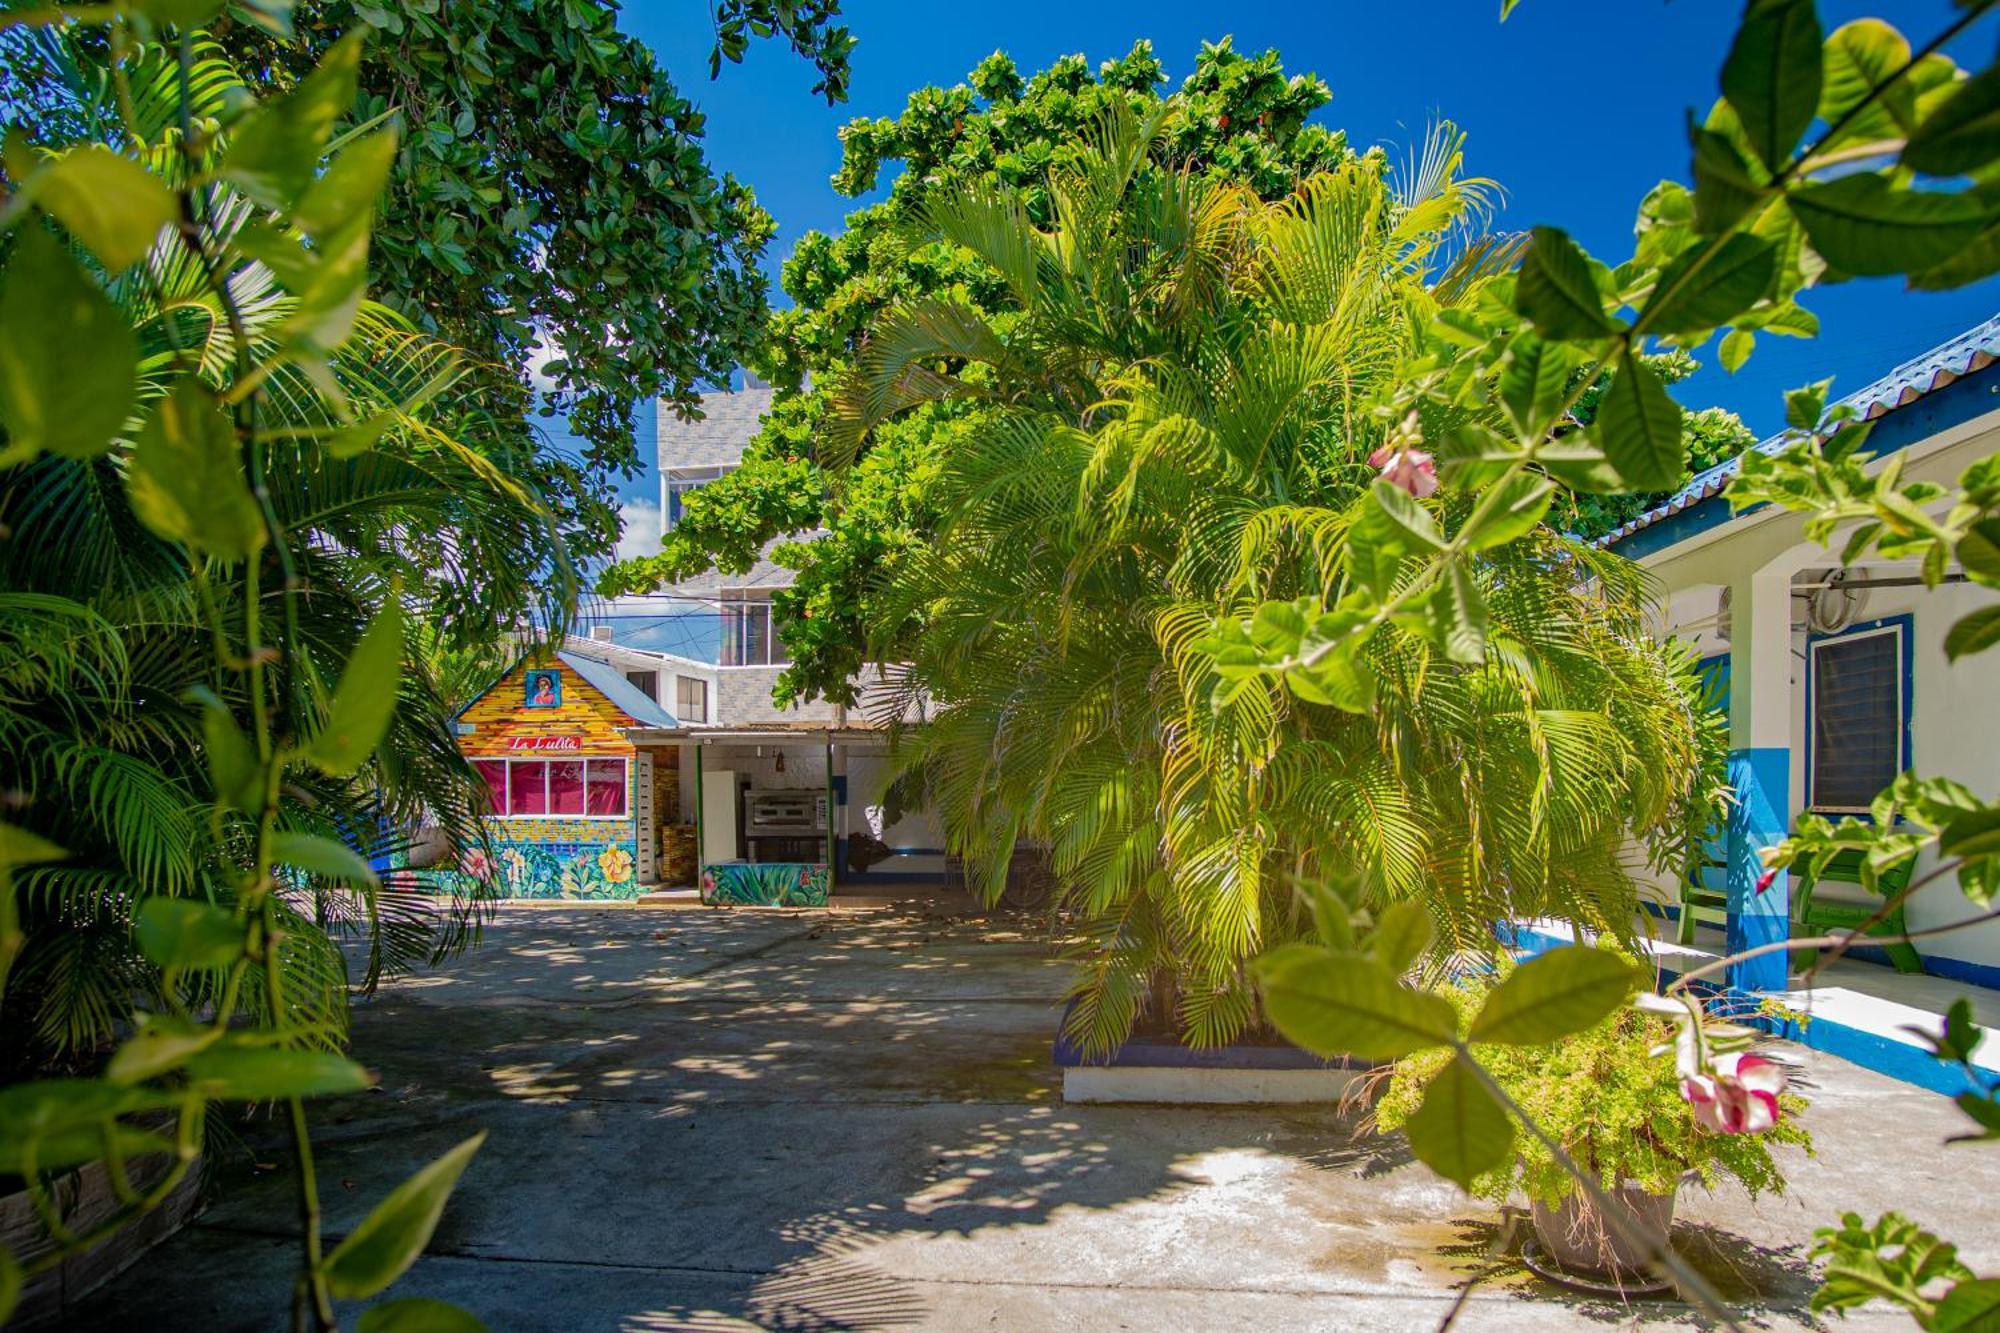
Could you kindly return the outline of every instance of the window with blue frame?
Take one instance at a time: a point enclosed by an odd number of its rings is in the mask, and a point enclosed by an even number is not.
[[[1874,797],[1909,765],[1908,618],[1904,617],[1809,641],[1809,728],[1808,805],[1815,810],[1833,813],[1866,813]]]

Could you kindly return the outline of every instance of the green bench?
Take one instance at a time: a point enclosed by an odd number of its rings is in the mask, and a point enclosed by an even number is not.
[[[1693,943],[1698,922],[1727,929],[1726,861],[1715,855],[1712,847],[1705,847],[1692,863],[1682,885],[1677,940],[1685,946]],[[1856,930],[1879,910],[1878,903],[1821,898],[1814,892],[1817,886],[1795,870],[1791,905],[1794,936],[1808,937],[1823,934],[1830,929]],[[1860,852],[1841,852],[1823,870],[1818,881],[1860,885]],[[1922,973],[1922,957],[1909,942],[1899,940],[1883,946],[1898,972]],[[1906,890],[1914,867],[1914,858],[1879,876],[1878,892],[1884,901]],[[1903,908],[1900,904],[1867,932],[1872,936],[1899,936],[1907,933]],[[1793,951],[1793,966],[1804,969],[1816,961],[1818,950],[1802,949]]]

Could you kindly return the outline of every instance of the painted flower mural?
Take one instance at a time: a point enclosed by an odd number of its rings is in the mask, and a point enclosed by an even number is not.
[[[614,884],[621,884],[631,880],[634,863],[631,853],[622,845],[614,845],[604,849],[596,858],[606,880]]]

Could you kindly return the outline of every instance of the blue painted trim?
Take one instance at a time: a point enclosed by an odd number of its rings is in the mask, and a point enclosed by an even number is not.
[[[1962,375],[1951,384],[1926,394],[1915,402],[1890,411],[1875,420],[1863,449],[1878,458],[1901,450],[1994,409],[2000,383],[2000,363],[1991,366]],[[1722,494],[1698,502],[1607,545],[1608,549],[1635,560],[1663,551],[1724,524],[1737,516]],[[1745,517],[1769,506],[1760,505],[1741,511]]]
[[[832,776],[831,781],[835,795],[836,805],[843,807],[848,804],[848,779],[846,774],[837,774]]]
[[[1814,793],[1813,742],[1816,729],[1813,708],[1816,687],[1814,645],[1889,629],[1898,632],[1901,670],[1900,694],[1901,728],[1898,774],[1914,767],[1913,728],[1915,695],[1914,684],[1914,617],[1912,613],[1903,613],[1853,625],[1832,634],[1808,634],[1806,649],[1804,737],[1805,810],[1814,811]],[[1842,817],[1872,820],[1866,813],[1839,812]]]
[[[1789,823],[1787,792],[1791,755],[1787,747],[1753,747],[1731,751],[1729,774],[1735,798],[1728,815],[1725,950],[1732,955],[1790,938],[1790,873],[1780,870],[1762,892],[1756,888],[1764,870],[1759,851],[1785,838]],[[1744,992],[1782,991],[1788,988],[1788,961],[1784,951],[1775,951],[1731,965],[1728,984]]]
[[[1838,1057],[1883,1075],[1948,1096],[1979,1090],[1960,1066],[1939,1061],[1925,1049],[1816,1015],[1809,1022],[1761,1011],[1767,996],[1730,988],[1704,988],[1696,987],[1720,1002],[1733,1021]],[[1497,931],[1505,945],[1531,957],[1555,948],[1571,946],[1572,942],[1525,927],[1504,923]],[[1679,973],[1662,966],[1659,981],[1662,989],[1679,979]]]

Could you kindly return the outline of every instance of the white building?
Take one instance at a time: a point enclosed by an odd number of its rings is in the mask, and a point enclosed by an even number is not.
[[[1766,506],[1734,515],[1722,493],[1738,469],[1734,461],[1699,475],[1676,496],[1606,537],[1604,545],[1638,562],[1659,580],[1665,599],[1665,631],[1699,643],[1705,657],[1727,664],[1733,779],[1738,797],[1727,834],[1728,944],[1733,949],[1789,937],[1791,911],[1787,876],[1756,894],[1757,850],[1785,835],[1802,812],[1864,814],[1870,797],[1902,771],[1956,778],[1986,797],[2000,790],[2000,659],[1991,653],[1948,663],[1941,645],[1951,624],[1974,609],[2000,602],[2000,593],[1967,581],[1956,568],[1939,590],[1924,590],[1911,563],[1875,559],[1842,571],[1834,546],[1806,540],[1803,516]],[[2000,449],[2000,316],[1893,371],[1845,400],[1876,424],[1864,448],[1878,460],[1900,457],[1905,479],[1953,484],[1967,465]],[[1962,981],[2000,985],[2000,922],[1920,941],[1925,971]],[[1931,885],[1910,900],[1907,926],[1915,931],[1975,916],[1978,909],[1948,880]],[[1731,979],[1744,990],[1785,990],[1785,956],[1781,951],[1742,966]],[[1927,852],[1915,868],[1919,875],[1936,862]],[[1839,896],[1841,887],[1822,884],[1816,894]]]

